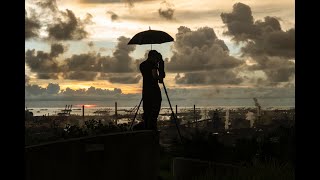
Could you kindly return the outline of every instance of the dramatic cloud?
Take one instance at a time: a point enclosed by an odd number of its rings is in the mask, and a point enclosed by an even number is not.
[[[25,59],[27,64],[30,68],[32,72],[43,73],[54,73],[58,72],[58,63],[51,55],[51,53],[47,53],[42,51],[37,51],[37,53],[34,49],[32,50],[27,50],[25,54]]]
[[[96,88],[92,86],[90,88],[86,89],[80,89],[74,90],[68,87],[67,88],[63,90],[61,89],[59,84],[57,84],[49,83],[46,88],[44,88],[38,85],[25,85],[25,89],[26,97],[28,98],[32,96],[33,97],[37,96],[49,98],[51,97],[56,98],[60,96],[60,97],[71,96],[81,95],[81,96],[85,95],[90,96],[108,96],[121,95],[123,91],[119,88],[115,88],[112,90],[97,88]]]
[[[248,68],[251,70],[261,70],[266,74],[268,83],[275,84],[289,81],[294,76],[295,70],[295,64],[291,60],[295,60],[295,29],[290,29],[287,31],[282,31],[279,18],[266,16],[263,21],[261,20],[254,21],[250,7],[241,3],[236,3],[233,7],[233,11],[230,13],[222,13],[221,16],[223,23],[227,25],[228,30],[225,34],[232,36],[235,41],[245,41],[245,46],[241,49],[243,57],[251,57],[257,64]]]
[[[264,71],[268,79],[267,79],[269,83],[273,83],[288,82],[295,74],[295,63],[291,61],[286,60],[286,59],[279,57],[258,56],[257,56],[254,58],[257,62],[257,64],[250,67],[249,66],[249,70],[260,70]]]
[[[63,44],[57,43],[53,43],[51,46],[51,50],[49,53],[41,51],[35,51],[35,49],[29,50],[26,51],[25,55],[25,59],[26,63],[30,68],[31,72],[33,72],[37,73],[37,77],[40,79],[58,79],[59,72],[61,72],[62,71],[61,66],[58,62],[56,58],[57,57],[61,54],[63,54],[66,50],[66,49]]]
[[[59,84],[57,84],[49,83],[47,87],[47,93],[50,94],[58,94],[60,90],[60,88]]]
[[[112,90],[97,88],[96,88],[92,86],[90,88],[86,89],[80,89],[74,90],[68,87],[64,90],[62,90],[60,94],[65,95],[72,96],[77,95],[84,96],[82,95],[93,96],[109,96],[118,95],[122,94],[122,90],[118,88],[115,88]]]
[[[107,11],[107,14],[109,14],[112,21],[115,21],[119,19],[119,16],[113,12],[111,11]]]
[[[118,42],[119,41],[113,54],[113,57],[116,59],[112,62],[110,62],[109,71],[116,72],[130,72],[134,71],[133,60],[133,59],[129,54],[135,50],[136,46],[134,45],[128,45],[128,43],[130,40],[130,38],[127,38],[123,36],[122,36],[118,38]]]
[[[263,55],[274,56],[278,56],[286,58],[294,58],[295,56],[295,29],[291,29],[285,32],[283,31],[276,31],[264,34],[261,39],[256,39],[258,40],[248,42],[246,46],[242,48],[242,52],[245,54],[253,56]]]
[[[168,72],[181,72],[186,75],[182,77],[176,76],[176,82],[182,84],[237,84],[241,82],[241,78],[240,80],[233,71],[233,69],[238,67],[244,63],[244,62],[229,55],[229,50],[223,40],[218,39],[213,29],[208,27],[200,28],[192,32],[190,28],[182,26],[178,28],[178,32],[176,35],[176,40],[173,47],[173,55],[170,60],[165,66]]]
[[[37,16],[33,10],[31,10],[31,12],[29,16],[28,15],[26,9],[25,12],[25,40],[33,38],[38,37],[39,31],[41,27],[40,21],[38,20]]]
[[[37,78],[40,79],[58,79],[58,73],[42,73],[38,72],[37,74]]]
[[[126,3],[131,7],[135,4],[133,3],[140,2],[156,1],[158,0],[80,0],[81,3],[89,3],[96,4],[111,3]]]
[[[48,28],[49,38],[57,40],[80,40],[85,38],[88,36],[88,32],[84,29],[85,25],[89,23],[92,16],[88,13],[86,19],[82,21],[78,18],[75,15],[72,11],[67,9],[65,13],[61,11],[62,18],[57,18],[55,22],[54,23],[49,25]]]
[[[62,44],[58,43],[55,43],[51,45],[51,50],[50,55],[51,57],[55,57],[59,56],[59,55],[64,53],[65,52],[65,48]]]
[[[64,69],[68,72],[71,71],[87,71],[98,72],[101,70],[101,66],[99,63],[99,59],[102,57],[98,54],[93,53],[90,53],[86,54],[73,55],[69,58],[65,59]]]
[[[96,77],[98,73],[97,72],[87,71],[71,71],[73,72],[68,72],[64,74],[64,79],[78,80],[87,81],[91,81],[95,80]]]
[[[117,73],[118,74],[101,74],[101,75],[100,79],[104,79],[107,80],[112,83],[131,84],[135,84],[139,82],[142,77],[141,75],[137,75],[136,73],[125,74],[121,74]]]
[[[58,9],[57,5],[56,0],[39,0],[41,1],[37,1],[36,4],[43,9],[49,9],[53,12],[59,11],[58,10]]]
[[[158,11],[160,17],[168,20],[172,20],[173,19],[174,11],[175,11],[173,7],[173,4],[170,3],[165,0],[166,1],[164,1],[160,4],[163,4],[163,7],[159,8]]]
[[[113,56],[102,56],[93,52],[85,54],[73,55],[65,60],[64,68],[67,72],[74,71],[102,72],[105,73],[122,73],[137,72],[136,67],[133,59],[129,54],[135,50],[135,45],[126,45],[130,39],[122,36],[118,38],[118,43],[113,53]],[[74,77],[74,75],[70,74],[64,77],[68,78]],[[91,74],[90,77],[91,77],[95,74]]]
[[[255,22],[254,21],[250,7],[244,4],[240,3],[236,3],[233,7],[233,11],[230,13],[222,13],[221,16],[223,23],[227,25],[228,31],[225,33],[233,37],[237,41],[246,41],[249,43],[243,49],[243,53],[251,55],[255,55],[259,54],[273,56],[280,56],[290,58],[295,58],[295,30],[291,29],[287,31],[282,31],[278,18],[266,16],[263,21],[259,20]]]
[[[105,89],[97,88],[96,88],[92,86],[91,87],[87,89],[86,94],[93,95],[99,95],[114,94],[121,94],[122,92],[123,91],[119,88],[114,88],[114,90],[113,91]]]
[[[249,6],[242,3],[237,3],[233,5],[233,11],[230,13],[222,13],[221,16],[223,23],[227,25],[228,31],[224,33],[226,34],[235,36],[235,40],[245,40],[249,38],[254,38],[259,32],[259,31],[255,25],[254,27],[254,19],[252,15],[251,9]]]
[[[26,85],[25,88],[25,95],[28,96],[37,95],[41,95],[46,93],[46,88],[43,88],[37,85]]]
[[[60,11],[57,5],[56,0],[36,0],[31,3],[37,7],[37,15],[35,15],[35,10],[31,10],[33,12],[29,18],[27,18],[27,11],[26,14],[25,24],[26,26],[25,30],[26,32],[26,39],[33,37],[37,37],[39,29],[43,26],[48,33],[48,39],[53,40],[80,40],[85,38],[88,36],[88,32],[85,30],[85,26],[92,24],[92,15],[88,13],[84,19],[81,19],[76,16],[73,11],[67,9],[64,11]],[[45,14],[45,16],[40,16],[41,14]]]
[[[198,85],[210,85],[229,84],[239,84],[243,81],[240,77],[239,79],[236,74],[230,70],[226,70],[228,71],[221,69],[217,70],[199,72],[194,72],[186,73],[183,77],[178,74],[175,78],[177,84],[181,84]]]
[[[157,10],[159,11],[158,12],[160,16],[160,17],[164,18],[168,20],[172,20],[173,19],[174,9],[170,8],[163,10],[161,8]]]
[[[65,79],[90,81],[96,79],[98,73],[120,73],[115,77],[108,75],[106,79],[115,82],[121,82],[128,84],[138,83],[141,77],[136,75],[139,73],[136,62],[129,54],[135,50],[135,45],[126,45],[130,39],[122,36],[118,38],[118,43],[113,53],[113,56],[101,56],[100,53],[93,52],[89,52],[85,54],[75,54],[70,57],[58,62],[57,57],[62,54],[67,50],[63,44],[55,43],[51,44],[51,52],[47,52],[31,50],[27,50],[25,54],[26,64],[30,67],[31,71],[37,73],[38,79],[58,79],[59,76]],[[131,75],[121,75],[121,73],[131,73]],[[88,45],[93,46],[92,42]]]
[[[58,94],[60,90],[60,86],[57,84],[55,84],[49,83],[47,87],[45,88],[40,87],[42,86],[36,85],[28,85],[30,84],[25,85],[25,92],[26,96],[30,96],[45,95],[54,95]]]

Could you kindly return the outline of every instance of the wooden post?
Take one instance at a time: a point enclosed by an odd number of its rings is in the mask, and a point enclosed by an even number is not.
[[[177,115],[177,104],[176,106],[176,117]]]
[[[117,126],[117,102],[115,102],[115,123]]]
[[[84,120],[84,104],[82,107],[82,116]]]

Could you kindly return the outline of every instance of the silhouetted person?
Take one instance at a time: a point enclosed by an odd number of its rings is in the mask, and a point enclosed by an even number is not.
[[[160,111],[162,98],[160,88],[157,82],[162,83],[165,76],[164,67],[164,62],[162,58],[162,55],[155,50],[150,50],[148,54],[148,58],[140,64],[140,70],[142,74],[143,78],[143,88],[142,92],[143,104],[143,111],[144,109],[143,117],[145,128],[152,130],[157,130],[157,119]]]

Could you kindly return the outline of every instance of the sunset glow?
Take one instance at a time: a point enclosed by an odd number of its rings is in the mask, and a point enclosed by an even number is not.
[[[295,5],[293,0],[282,0],[278,1],[244,0],[239,2],[231,0],[205,0],[201,1],[195,0],[186,1],[182,0],[158,0],[120,1],[105,0],[101,1],[85,0],[27,0],[25,4],[26,16],[25,63],[26,90],[27,98],[49,98],[53,95],[62,96],[91,97],[95,99],[100,99],[96,96],[119,98],[123,95],[140,95],[142,88],[142,78],[139,68],[139,64],[146,59],[146,53],[151,49],[151,45],[127,45],[128,41],[137,33],[149,29],[161,30],[166,32],[174,38],[174,42],[153,45],[152,48],[160,52],[165,60],[165,69],[166,73],[165,84],[167,88],[184,92],[184,88],[196,95],[197,89],[214,89],[236,88],[240,91],[245,88],[261,88],[281,88],[286,91],[295,87]]]

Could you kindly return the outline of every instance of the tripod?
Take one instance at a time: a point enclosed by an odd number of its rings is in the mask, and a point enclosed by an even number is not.
[[[179,135],[180,141],[181,142],[182,142],[182,138],[179,127],[177,123],[177,119],[176,115],[175,115],[172,107],[171,104],[164,82],[162,82],[165,92],[167,99],[169,103],[170,108],[172,113],[172,115],[174,119],[175,124]],[[134,124],[135,119],[140,107],[141,103],[143,100],[143,98],[141,98],[141,100],[137,108],[137,110],[135,114],[134,118],[131,123],[130,128],[132,131],[133,122]]]

